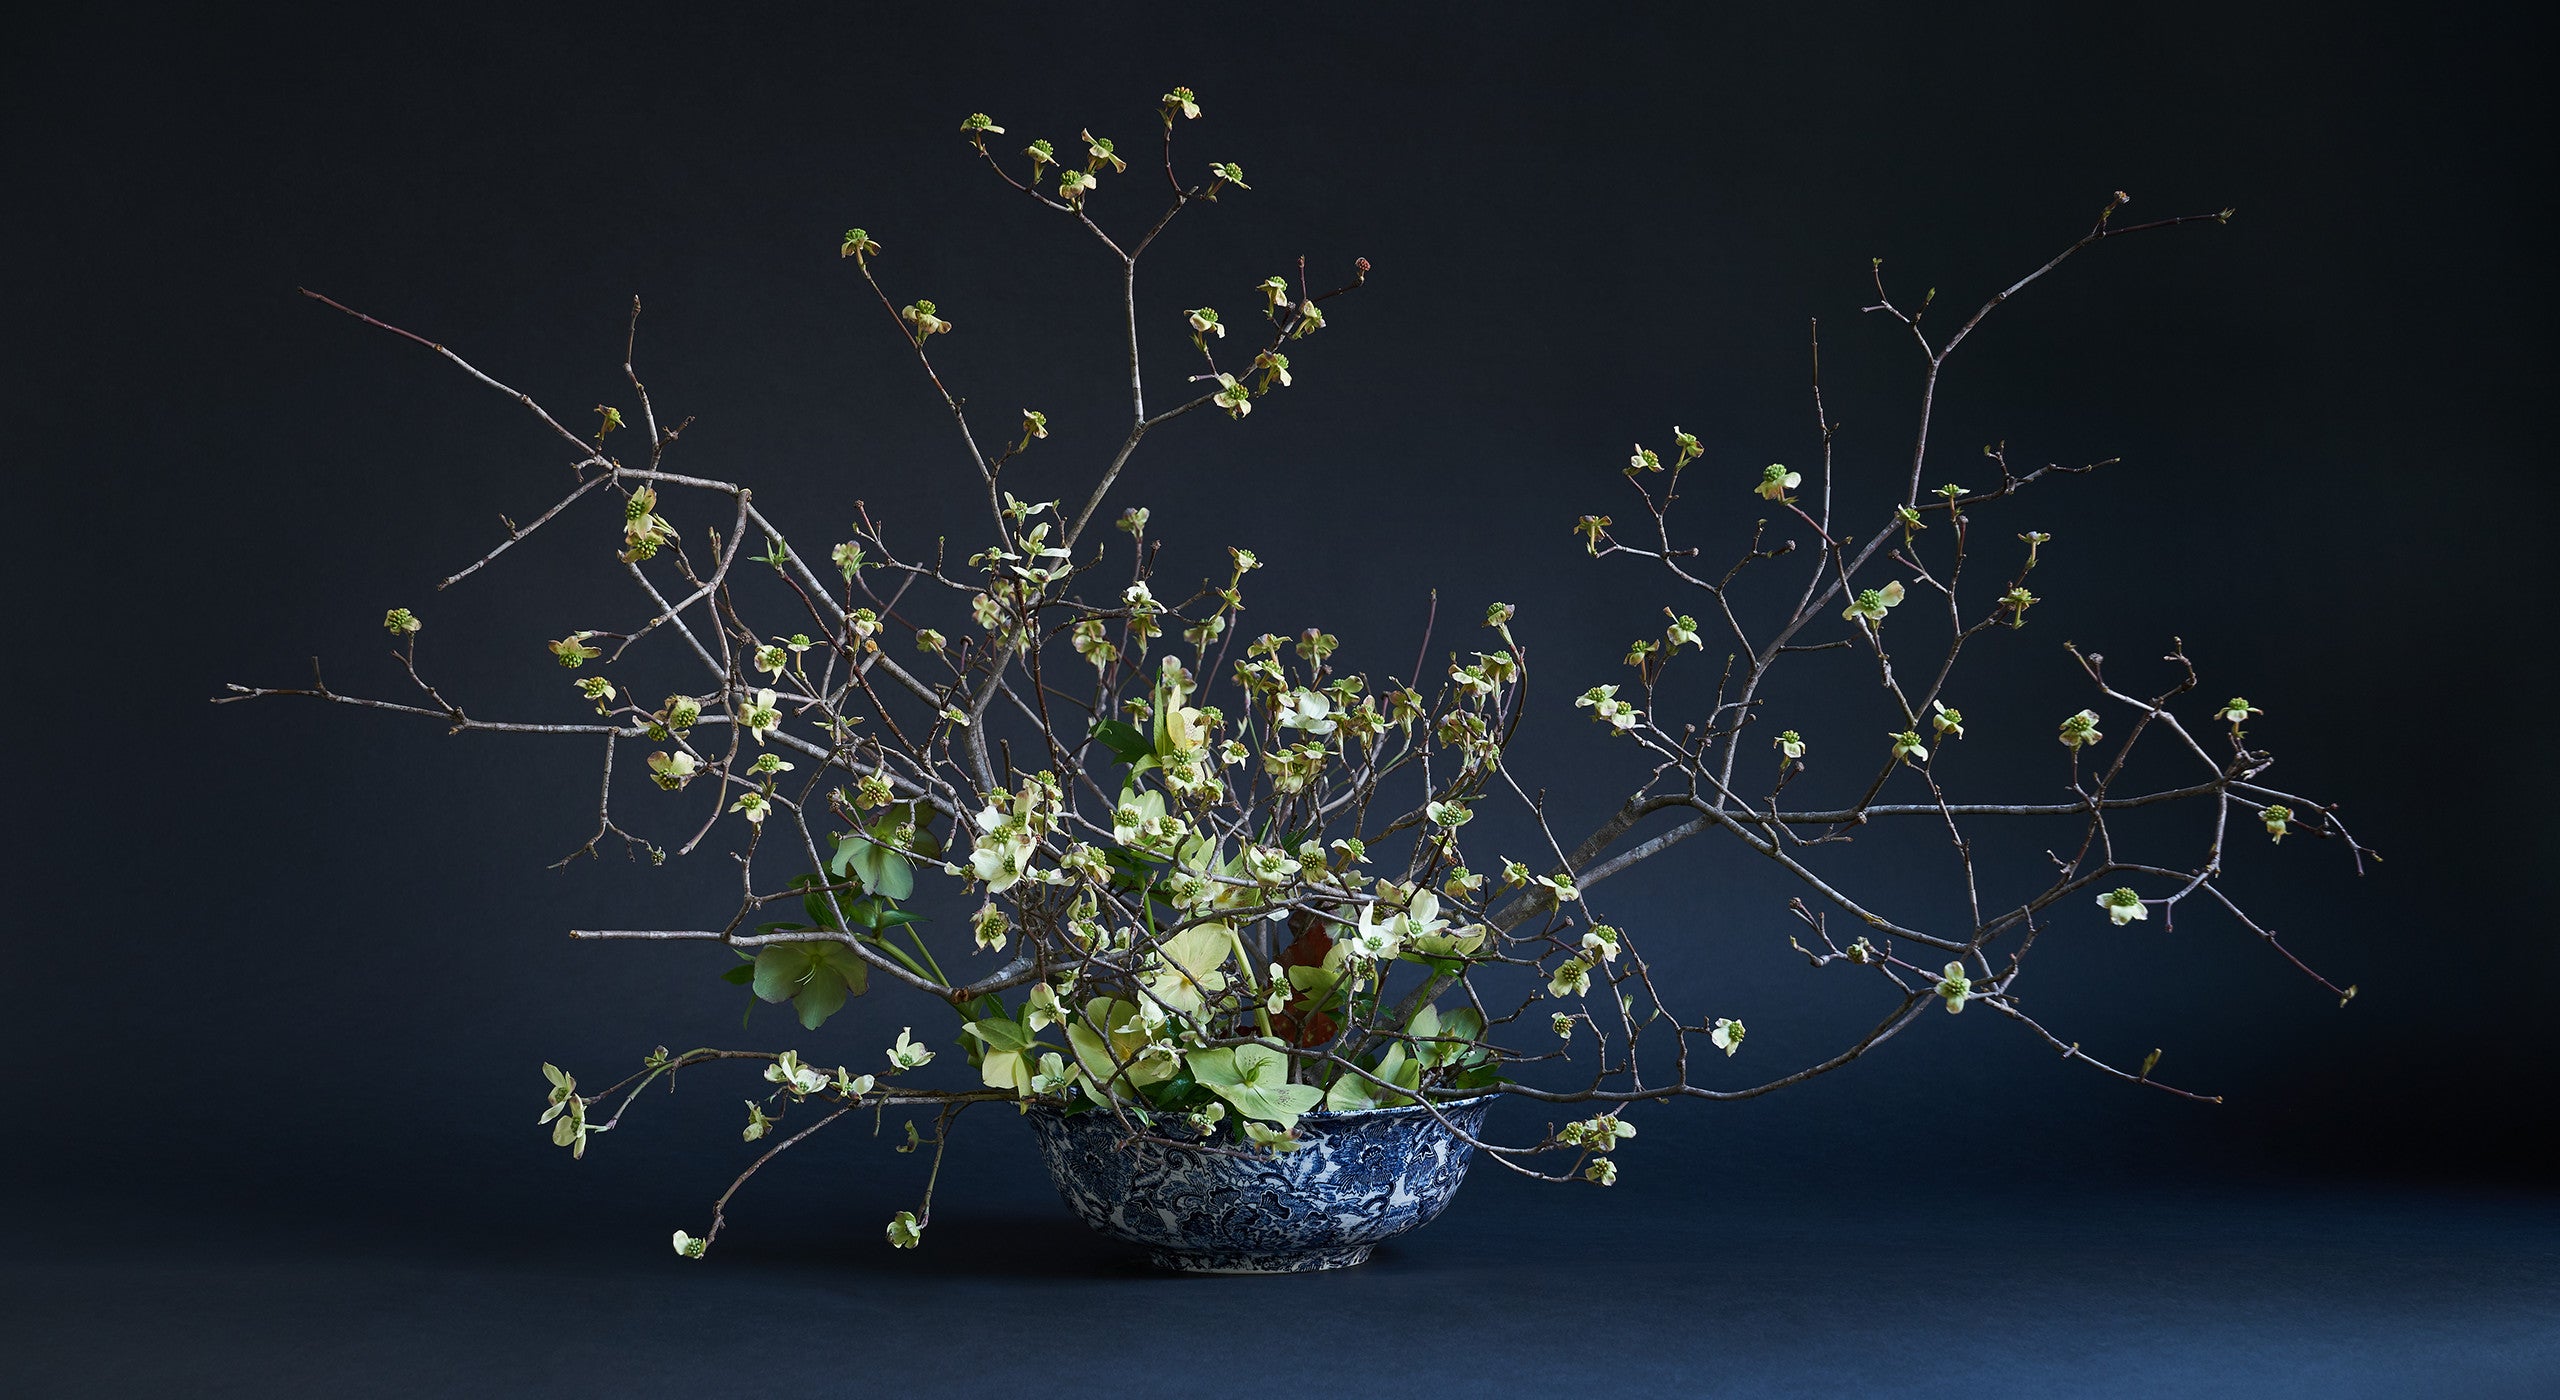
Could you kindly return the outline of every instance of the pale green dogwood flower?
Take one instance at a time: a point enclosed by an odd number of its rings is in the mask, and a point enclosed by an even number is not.
[[[1614,734],[1632,731],[1641,721],[1641,712],[1633,704],[1615,698],[1618,689],[1616,685],[1594,686],[1575,701],[1576,707],[1592,709],[1594,720],[1607,724]]]
[[[919,1068],[928,1063],[935,1057],[935,1052],[920,1044],[911,1041],[911,1028],[903,1028],[897,1042],[885,1052],[894,1072]]]
[[[783,1086],[796,1096],[803,1096],[823,1090],[828,1084],[828,1075],[802,1062],[795,1051],[785,1050],[763,1074],[765,1079]]]
[[[2274,843],[2279,844],[2289,829],[2288,825],[2294,814],[2287,806],[2280,804],[2270,804],[2261,810],[2261,818]]]
[[[746,727],[759,744],[765,742],[767,735],[779,726],[780,716],[774,689],[766,688],[757,691],[752,700],[740,713],[739,722]]]
[[[1561,997],[1569,994],[1577,997],[1587,995],[1590,989],[1591,965],[1578,957],[1568,957],[1549,976],[1548,986],[1551,995]]]
[[[1905,760],[1917,765],[1927,764],[1929,755],[1920,735],[1915,731],[1904,731],[1889,736],[1893,756],[1899,760]]]
[[[2113,924],[2120,927],[2130,922],[2148,920],[2148,909],[2137,892],[2128,887],[2120,887],[2097,896],[2096,903],[2107,912]]]
[[[1774,746],[1782,753],[1783,761],[1801,760],[1807,750],[1808,745],[1798,732],[1790,729],[1780,732],[1774,740]]]
[[[567,637],[548,644],[548,648],[557,658],[563,667],[574,669],[580,666],[586,661],[602,654],[600,649],[585,645],[586,639],[595,635],[594,631],[582,630],[573,633]]]
[[[1246,1118],[1240,1121],[1244,1134],[1253,1145],[1281,1154],[1296,1151],[1308,1145],[1296,1138],[1293,1131],[1268,1126]]]
[[[1936,994],[1945,1000],[1947,1009],[1951,1014],[1959,1013],[1974,994],[1973,984],[1961,963],[1950,961],[1945,967],[1935,989]]]
[[[1711,1044],[1731,1057],[1737,1053],[1743,1042],[1746,1033],[1745,1026],[1741,1021],[1727,1018],[1718,1018],[1714,1024],[1709,1037]]]
[[[2065,746],[2075,749],[2101,741],[2103,736],[2097,727],[2100,717],[2092,710],[2084,709],[2062,721],[2058,738]]]
[[[1754,489],[1757,496],[1775,502],[1783,502],[1788,499],[1786,493],[1800,485],[1802,480],[1801,474],[1790,470],[1781,464],[1773,464],[1765,467],[1760,481]]]
[[[1315,736],[1329,735],[1335,732],[1337,725],[1331,701],[1322,693],[1301,687],[1284,696],[1276,722],[1280,727],[1300,730]]]
[[[694,1237],[679,1228],[673,1232],[672,1243],[674,1251],[682,1258],[697,1260],[704,1258],[707,1250],[708,1241],[702,1238]]]
[[[1958,739],[1964,738],[1963,716],[1960,711],[1947,706],[1941,701],[1933,701],[1932,727],[1942,737],[1951,736]]]
[[[920,1246],[923,1225],[912,1211],[900,1211],[887,1225],[885,1232],[888,1241],[894,1248],[911,1249]]]
[[[1886,618],[1888,611],[1902,602],[1906,594],[1903,585],[1897,580],[1887,583],[1883,588],[1863,590],[1856,594],[1842,614],[1845,620],[1856,621],[1862,620],[1872,625],[1880,625]]]

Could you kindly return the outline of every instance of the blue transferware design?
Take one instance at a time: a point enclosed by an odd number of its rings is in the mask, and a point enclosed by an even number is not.
[[[1159,1114],[1146,1136],[1134,1138],[1115,1115],[1094,1110],[1071,1115],[1036,1103],[1026,1113],[1062,1198],[1093,1230],[1145,1247],[1154,1263],[1169,1269],[1208,1273],[1284,1273],[1348,1267],[1367,1261],[1375,1244],[1436,1218],[1455,1193],[1472,1160],[1473,1147],[1416,1105],[1304,1116],[1296,1129],[1305,1147],[1279,1156],[1239,1145],[1224,1134],[1208,1148],[1167,1141],[1184,1135],[1169,1116]],[[1494,1095],[1437,1104],[1449,1123],[1476,1138]]]

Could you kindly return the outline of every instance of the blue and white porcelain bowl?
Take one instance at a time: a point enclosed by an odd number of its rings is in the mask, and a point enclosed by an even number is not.
[[[1280,1156],[1217,1144],[1212,1150],[1131,1134],[1114,1115],[1092,1111],[1071,1115],[1037,1103],[1027,1113],[1045,1161],[1065,1202],[1094,1230],[1142,1246],[1162,1268],[1205,1273],[1283,1273],[1349,1267],[1366,1261],[1377,1243],[1426,1223],[1441,1213],[1465,1177],[1474,1148],[1418,1105],[1306,1116],[1297,1125],[1304,1148]],[[1448,1122],[1477,1137],[1494,1094],[1437,1104]]]

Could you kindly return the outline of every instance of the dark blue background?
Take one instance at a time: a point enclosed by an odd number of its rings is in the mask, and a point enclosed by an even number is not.
[[[1960,15],[1813,6],[1761,17],[1490,7],[1052,10],[985,5],[948,12],[767,11],[688,23],[618,11],[49,15],[6,54],[5,444],[18,514],[9,913],[0,951],[0,1161],[18,1205],[0,1229],[0,1390],[29,1394],[577,1393],[1191,1391],[1238,1383],[1490,1393],[2532,1394],[2560,1390],[2548,1080],[2550,747],[2541,728],[2552,306],[2548,88],[2511,16],[1982,7]],[[2056,534],[2033,622],[1959,685],[1975,772],[2052,784],[2051,720],[2081,703],[2059,641],[2106,651],[2130,680],[2180,634],[2214,694],[2249,694],[2288,784],[2336,798],[2388,862],[2360,881],[2317,842],[2242,848],[2233,886],[2358,999],[2347,1011],[2221,919],[2110,930],[2091,911],[2043,945],[2033,1008],[2071,1039],[2230,1101],[2212,1109],[2102,1081],[1991,1017],[1936,1018],[1849,1072],[1752,1104],[1647,1111],[1614,1191],[1532,1187],[1483,1170],[1444,1220],[1349,1276],[1216,1284],[1150,1278],[1070,1225],[1005,1114],[965,1122],[925,1250],[892,1256],[878,1225],[914,1199],[923,1166],[853,1132],[797,1150],[748,1188],[717,1258],[682,1270],[664,1249],[736,1169],[736,1085],[703,1071],[573,1165],[532,1125],[545,1058],[601,1080],[654,1044],[772,1043],[851,1063],[906,1023],[946,1038],[938,1009],[876,996],[813,1037],[766,1011],[743,1033],[717,949],[570,946],[561,929],[716,917],[735,879],[725,857],[543,870],[592,824],[592,752],[343,712],[203,703],[224,680],[298,684],[316,651],[344,689],[396,694],[374,619],[395,604],[425,615],[424,656],[477,714],[574,718],[538,642],[629,608],[595,550],[554,541],[443,595],[430,585],[552,498],[559,457],[522,413],[424,354],[294,297],[306,285],[440,340],[565,414],[616,401],[627,298],[645,298],[640,363],[693,471],[747,480],[786,526],[835,539],[858,497],[913,542],[971,529],[947,426],[833,242],[857,222],[888,245],[882,275],[960,324],[940,360],[985,413],[1043,406],[1058,429],[1016,490],[1061,495],[1090,471],[1116,411],[1110,266],[973,166],[955,122],[986,109],[1019,141],[1091,128],[1142,147],[1170,83],[1201,91],[1186,160],[1237,159],[1255,190],[1183,216],[1141,288],[1165,400],[1179,306],[1246,307],[1246,286],[1306,253],[1318,281],[1362,255],[1378,269],[1248,424],[1189,418],[1148,443],[1120,500],[1152,506],[1181,579],[1241,544],[1263,553],[1248,625],[1336,630],[1366,670],[1402,670],[1434,586],[1448,647],[1492,598],[1516,602],[1544,705],[1514,763],[1568,815],[1604,812],[1624,760],[1564,706],[1677,598],[1577,549],[1574,516],[1625,509],[1624,444],[1699,432],[1719,483],[1812,455],[1804,325],[1819,315],[1847,489],[1899,489],[1915,365],[1897,329],[1860,314],[1873,255],[1898,287],[1965,308],[2073,239],[2112,189],[2141,217],[2238,206],[2233,223],[2105,245],[1998,313],[1953,368],[1936,438],[1949,479],[1996,437],[2029,462],[2124,457],[2110,473],[2039,489],[1996,524]],[[1881,1011],[1869,988],[1790,954],[1781,885],[1705,840],[1606,890],[1605,908],[1691,998],[1754,1029],[1725,1086],[1821,1057]],[[1789,700],[1824,757],[1883,730],[1868,677],[1815,656]],[[1942,849],[1874,840],[1847,872],[1923,910],[1949,892]],[[1710,559],[1735,548],[1752,515],[1738,486],[1699,496]],[[1135,173],[1095,200],[1116,227],[1156,209]]]

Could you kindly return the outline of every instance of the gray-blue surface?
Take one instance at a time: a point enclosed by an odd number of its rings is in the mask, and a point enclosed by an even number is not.
[[[1304,1277],[1209,1279],[1164,1276],[1027,1196],[1002,1212],[946,1207],[923,1251],[893,1254],[856,1222],[785,1250],[749,1232],[698,1266],[677,1261],[653,1235],[564,1224],[559,1238],[489,1237],[424,1225],[190,1227],[133,1201],[77,1200],[20,1220],[0,1274],[0,1392],[13,1397],[606,1395],[1195,1396],[1211,1389],[1340,1395],[1619,1396],[2560,1396],[2560,1202],[2543,1195],[2396,1189],[2029,1194],[1998,1180],[1858,1184],[1733,1198],[1666,1182],[1610,1193],[1540,1188],[1487,1172],[1471,1182],[1445,1217],[1356,1270]]]

